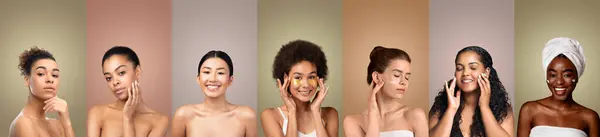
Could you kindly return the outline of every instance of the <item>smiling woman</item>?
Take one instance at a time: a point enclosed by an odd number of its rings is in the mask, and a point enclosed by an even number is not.
[[[538,100],[526,102],[521,108],[518,123],[518,130],[517,132],[519,137],[538,137],[559,136],[582,137],[590,136],[595,137],[599,135],[599,130],[600,119],[597,112],[578,103],[573,98],[573,93],[577,84],[585,69],[586,62],[582,47],[577,40],[564,37],[552,39],[548,41],[543,51],[543,63],[546,74],[546,84],[552,95]]]
[[[22,53],[19,58],[20,61],[19,66],[21,73],[24,77],[25,83],[29,90],[29,95],[27,103],[19,115],[15,118],[10,127],[10,131],[9,136],[14,137],[45,136],[50,136],[54,137],[58,136],[69,137],[74,137],[74,132],[71,126],[71,122],[67,105],[67,102],[57,97],[57,95],[59,84],[59,71],[58,66],[52,54],[45,50],[34,47]],[[58,112],[59,117],[58,120],[46,118],[46,113],[50,112]]]
[[[256,115],[254,110],[251,107],[232,104],[226,100],[225,93],[234,80],[233,73],[233,63],[229,55],[225,52],[213,50],[205,54],[200,61],[198,67],[198,74],[196,80],[204,94],[205,100],[200,104],[191,104],[180,107],[175,113],[173,120],[172,133],[172,137],[179,137],[194,136],[192,137],[203,136],[244,137],[257,137]]]

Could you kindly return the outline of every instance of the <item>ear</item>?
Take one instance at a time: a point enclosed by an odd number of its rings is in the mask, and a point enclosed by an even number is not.
[[[24,86],[29,87],[30,86],[29,77],[28,76],[24,76],[24,82],[25,80]]]
[[[199,74],[196,78],[197,84],[200,85],[201,83],[201,82]]]
[[[138,80],[139,80],[142,72],[141,66],[139,65],[138,65],[135,70],[135,75]]]
[[[484,70],[486,71],[485,73],[489,78],[491,70],[491,69],[492,68],[488,67]]]
[[[232,82],[233,84],[234,77],[235,76],[230,76],[229,82],[231,86]]]
[[[379,73],[375,71],[373,72],[372,73],[372,79],[373,81],[372,82],[378,83],[377,82],[381,81],[381,77]]]

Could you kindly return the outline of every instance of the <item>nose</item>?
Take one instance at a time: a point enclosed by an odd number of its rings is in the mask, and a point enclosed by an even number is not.
[[[54,78],[50,75],[46,75],[46,83],[52,84],[54,82]]]
[[[565,83],[564,79],[565,81],[565,78],[561,77],[559,77],[555,80],[558,80],[555,82],[559,85],[561,85]]]
[[[211,73],[211,74],[208,79],[208,81],[212,82],[216,81],[216,73]]]
[[[118,86],[121,82],[119,81],[121,80],[115,77],[112,81],[112,83],[114,87]]]

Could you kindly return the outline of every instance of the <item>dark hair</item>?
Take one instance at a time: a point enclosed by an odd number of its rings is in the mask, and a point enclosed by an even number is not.
[[[292,66],[298,63],[303,61],[307,61],[315,65],[317,69],[317,76],[326,80],[328,71],[326,56],[319,46],[313,43],[303,40],[296,40],[288,43],[282,46],[276,56],[273,64],[273,68],[272,75],[274,79],[278,79],[283,82],[284,80],[284,76],[290,71]]]
[[[133,63],[134,68],[136,68],[141,64],[137,55],[131,48],[123,46],[115,46],[113,47],[107,51],[105,53],[102,59],[102,65],[104,65],[105,60],[106,60],[114,55],[124,55],[127,59]]]
[[[387,48],[380,46],[376,46],[371,52],[369,56],[370,60],[367,70],[367,83],[371,85],[372,79],[372,72],[374,72],[383,73],[388,66],[391,60],[398,59],[409,61],[407,62],[411,63],[411,60],[408,54],[404,51],[400,49],[392,48]]]
[[[21,72],[21,75],[26,76],[30,75],[31,73],[31,68],[34,63],[39,60],[44,59],[50,59],[54,61],[56,61],[52,54],[47,51],[48,50],[41,49],[37,47],[33,47],[28,50],[26,50],[19,55],[19,63],[18,67]]]
[[[455,64],[458,60],[458,56],[463,53],[468,52],[475,52],[480,56],[479,59],[483,64],[485,68],[490,68],[490,74],[489,78],[491,91],[490,103],[489,105],[494,116],[497,121],[501,123],[507,115],[509,110],[511,107],[507,93],[498,76],[496,71],[493,67],[492,57],[486,50],[478,46],[469,46],[459,51],[455,59]],[[429,114],[429,118],[430,117],[437,114],[439,119],[441,119],[443,114],[447,109],[448,101],[447,94],[444,87],[438,94],[435,98],[434,103]],[[477,106],[473,118],[473,122],[470,128],[471,136],[486,136],[481,114],[480,108],[481,107]],[[464,108],[465,101],[464,96],[460,96],[460,105],[457,113],[454,118],[450,137],[463,137],[459,126],[462,121],[461,118],[461,113]],[[459,87],[455,87],[455,92],[459,91]],[[451,80],[446,84],[450,85]]]
[[[233,76],[233,64],[231,59],[229,55],[223,51],[213,50],[205,54],[201,59],[198,66],[198,77],[200,73],[201,66],[205,61],[211,58],[218,58],[222,59],[227,63],[229,70],[229,75],[232,76]]]

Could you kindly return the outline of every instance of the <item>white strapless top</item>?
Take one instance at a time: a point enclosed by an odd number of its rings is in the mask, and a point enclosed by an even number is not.
[[[414,135],[412,131],[406,130],[396,130],[392,131],[380,132],[380,137],[414,137]]]
[[[529,137],[588,137],[588,135],[583,131],[578,129],[572,128],[561,127],[549,126],[535,126],[535,127],[531,129]]]

